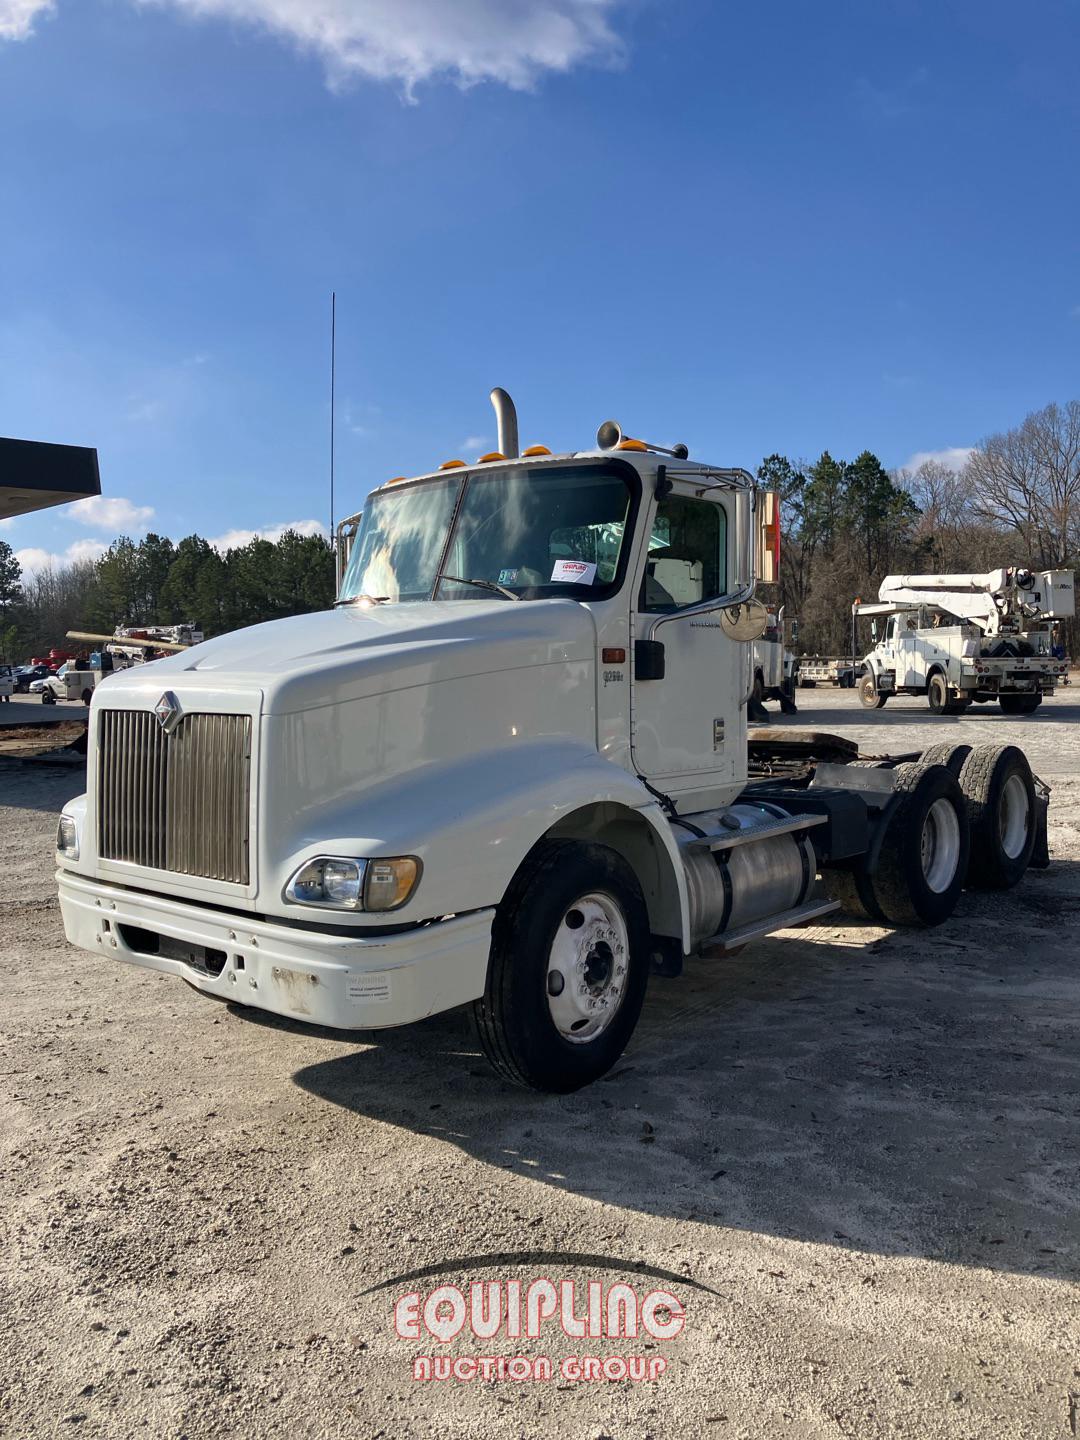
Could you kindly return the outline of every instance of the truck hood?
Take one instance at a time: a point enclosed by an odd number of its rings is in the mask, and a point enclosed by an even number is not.
[[[489,673],[595,658],[597,635],[592,612],[576,601],[560,598],[534,601],[447,601],[344,607],[262,624],[224,635],[167,658],[115,674],[105,683],[108,696],[135,690],[262,691],[264,714],[287,714],[405,688]]]

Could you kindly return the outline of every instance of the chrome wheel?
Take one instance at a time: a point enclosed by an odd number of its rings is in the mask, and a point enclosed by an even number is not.
[[[1002,850],[1011,859],[1016,859],[1023,851],[1027,841],[1030,825],[1030,807],[1027,789],[1021,776],[1015,773],[1010,775],[1002,789],[999,804],[998,816],[999,832]]]
[[[602,893],[590,893],[575,901],[563,915],[552,943],[547,970],[547,993],[549,1012],[558,1032],[566,1041],[577,1044],[590,1042],[606,1030],[620,1008],[626,987],[629,953],[628,928],[621,909],[612,897]]]
[[[953,804],[945,798],[939,798],[929,807],[923,824],[921,838],[921,865],[925,882],[931,890],[939,894],[945,892],[954,880],[959,862],[960,850],[960,822]]]

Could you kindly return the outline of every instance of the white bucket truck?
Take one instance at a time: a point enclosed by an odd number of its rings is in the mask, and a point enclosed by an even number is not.
[[[501,447],[472,465],[450,460],[428,475],[383,483],[339,530],[339,595],[334,609],[257,626],[113,676],[91,705],[87,793],[64,808],[57,833],[58,885],[67,938],[99,956],[177,975],[210,996],[347,1031],[401,1025],[459,1005],[472,1006],[482,1049],[504,1077],[545,1090],[568,1091],[601,1076],[624,1050],[639,1017],[650,972],[677,975],[685,956],[726,950],[842,907],[889,924],[938,923],[951,913],[969,870],[984,884],[1013,885],[1030,863],[1044,812],[1024,755],[1010,746],[916,757],[879,769],[836,764],[856,750],[836,738],[770,733],[765,778],[749,778],[746,716],[753,640],[764,629],[755,573],[776,558],[751,474],[688,460],[685,447],[661,450],[602,425],[595,448],[564,454],[518,447],[515,413],[505,392],[494,391]]]
[[[1071,570],[1033,571],[1015,566],[979,574],[939,574],[887,576],[880,585],[878,603],[854,602],[853,617],[870,617],[875,638],[879,619],[884,621],[884,634],[864,660],[859,687],[861,702],[869,708],[881,708],[892,694],[925,695],[934,714],[962,714],[973,703],[997,701],[1007,714],[1031,714],[1067,674],[1067,662],[1054,656],[1053,625],[1074,614],[1074,579]]]

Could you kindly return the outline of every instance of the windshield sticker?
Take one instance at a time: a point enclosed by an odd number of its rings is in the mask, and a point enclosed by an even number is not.
[[[518,575],[518,568],[501,569],[498,576],[498,583],[504,585],[508,585],[516,583]]]
[[[565,582],[585,584],[593,584],[596,574],[597,564],[566,559],[560,559],[555,562],[551,577],[551,582]]]

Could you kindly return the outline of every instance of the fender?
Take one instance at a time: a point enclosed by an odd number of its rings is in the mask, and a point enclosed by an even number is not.
[[[528,851],[550,831],[608,842],[604,828],[648,827],[640,833],[655,845],[655,868],[662,870],[668,902],[663,932],[681,936],[685,950],[689,944],[689,919],[685,877],[676,837],[655,798],[635,776],[602,757],[585,742],[562,738],[525,740],[498,753],[427,765],[366,790],[360,797],[304,815],[296,833],[261,838],[264,861],[256,908],[265,914],[356,925],[412,924],[445,915],[498,905]],[[283,902],[283,891],[296,868],[320,853],[366,858],[408,854],[419,858],[424,870],[413,897],[393,914],[365,915],[307,909]]]

